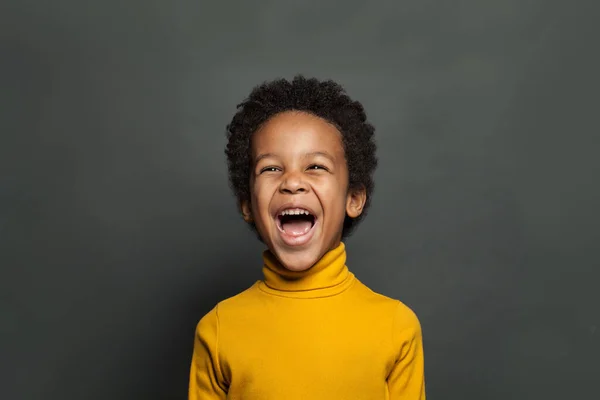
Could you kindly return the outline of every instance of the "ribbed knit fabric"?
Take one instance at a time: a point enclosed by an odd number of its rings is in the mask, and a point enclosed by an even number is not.
[[[361,283],[347,267],[344,243],[329,252],[315,265],[307,271],[293,272],[284,268],[270,252],[264,252],[263,278],[242,293],[221,302],[200,320],[196,332],[190,377],[189,400],[231,399],[236,400],[385,400],[425,400],[423,348],[421,329],[417,316],[401,302],[376,293]]]

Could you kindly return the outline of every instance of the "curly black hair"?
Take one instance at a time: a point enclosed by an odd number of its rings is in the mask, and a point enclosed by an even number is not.
[[[321,81],[315,78],[308,79],[301,75],[296,75],[292,81],[280,79],[262,83],[254,88],[247,99],[237,106],[237,111],[232,120],[227,126],[227,135],[228,141],[225,152],[227,159],[230,185],[239,202],[250,200],[251,142],[251,137],[269,118],[286,111],[301,111],[313,114],[333,124],[342,134],[342,140],[349,173],[348,190],[364,188],[367,196],[363,211],[359,217],[353,218],[346,216],[343,227],[342,238],[348,237],[367,212],[374,187],[373,175],[377,165],[376,146],[373,136],[375,129],[367,120],[363,105],[349,97],[342,86],[331,80]],[[250,222],[251,227],[256,230],[255,226]]]

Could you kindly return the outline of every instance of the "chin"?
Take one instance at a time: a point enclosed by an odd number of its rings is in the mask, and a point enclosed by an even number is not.
[[[276,256],[281,263],[283,267],[290,271],[299,272],[305,271],[309,269],[319,261],[326,251],[326,249],[321,249],[322,246],[319,246],[314,244],[307,248],[289,248],[288,246],[275,244],[271,250]]]

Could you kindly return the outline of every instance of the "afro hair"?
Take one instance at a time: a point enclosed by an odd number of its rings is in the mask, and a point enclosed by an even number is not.
[[[228,141],[225,152],[227,159],[230,186],[239,202],[250,201],[251,141],[251,137],[264,123],[277,114],[287,111],[299,111],[306,112],[321,118],[334,125],[341,133],[349,175],[348,187],[350,191],[364,188],[366,192],[366,202],[360,216],[356,218],[345,217],[343,228],[342,237],[347,238],[367,213],[374,188],[373,176],[377,165],[376,146],[373,138],[375,129],[367,120],[366,114],[361,103],[353,100],[348,96],[342,86],[331,80],[321,81],[315,78],[308,79],[301,75],[296,75],[292,81],[279,79],[256,86],[242,103],[237,106],[237,112],[227,126],[227,135]],[[250,223],[251,227],[256,231],[254,225]]]

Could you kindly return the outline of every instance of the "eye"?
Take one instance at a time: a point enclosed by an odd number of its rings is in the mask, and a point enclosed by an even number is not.
[[[310,166],[309,165],[308,170],[327,170],[327,168],[321,165],[317,164],[314,164]]]
[[[261,169],[260,172],[261,174],[265,172],[275,172],[279,171],[279,167],[269,166]]]

